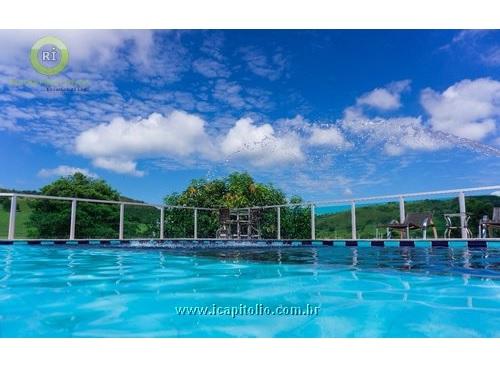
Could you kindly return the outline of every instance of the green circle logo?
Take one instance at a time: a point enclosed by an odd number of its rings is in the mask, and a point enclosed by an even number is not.
[[[58,74],[65,68],[69,61],[69,53],[65,44],[58,38],[51,36],[47,36],[35,42],[31,49],[30,56],[30,61],[34,69],[38,72],[45,75],[50,76]]]

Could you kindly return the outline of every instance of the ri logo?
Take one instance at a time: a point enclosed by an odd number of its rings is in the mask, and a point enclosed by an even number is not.
[[[34,69],[40,73],[49,76],[55,75],[64,70],[69,61],[69,53],[65,44],[58,38],[51,36],[47,36],[40,39],[32,46],[30,54],[30,61]]]
[[[59,51],[55,48],[57,47],[51,47],[51,50],[49,51],[42,51],[42,61],[46,61],[44,62],[50,61],[54,61],[52,62],[58,61],[58,55]]]

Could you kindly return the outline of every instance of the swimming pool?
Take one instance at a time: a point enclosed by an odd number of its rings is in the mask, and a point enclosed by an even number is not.
[[[450,247],[413,247],[345,246],[304,245],[286,246],[258,244],[254,246],[238,246],[217,244],[165,245],[133,243],[124,245],[74,245],[10,244],[0,245],[0,336],[5,337],[500,337],[500,248],[456,246]],[[317,307],[317,314],[274,314],[280,306],[284,309]],[[242,314],[242,305],[247,309],[266,309],[267,314]],[[219,314],[203,314],[193,308],[206,308]],[[233,316],[222,313],[237,308],[239,312]]]

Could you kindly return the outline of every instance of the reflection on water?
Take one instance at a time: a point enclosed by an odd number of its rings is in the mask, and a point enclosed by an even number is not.
[[[328,266],[348,266],[362,270],[392,269],[402,271],[420,271],[439,274],[454,273],[491,277],[500,277],[500,251],[495,249],[471,248],[416,248],[410,247],[394,248],[387,248],[369,247],[365,248],[347,247],[300,247],[278,248],[268,247],[254,248],[208,247],[204,248],[188,247],[174,247],[162,250],[170,255],[181,256],[215,258],[237,262],[265,262],[281,264],[304,264]],[[158,251],[162,251],[161,248],[154,248]]]
[[[0,335],[10,337],[72,337],[117,337],[128,336],[167,337],[475,337],[500,337],[500,249],[307,247],[229,248],[138,248],[83,246],[16,246],[0,246]],[[208,306],[214,303],[223,306],[262,303],[270,306],[311,304],[322,307],[318,316],[277,317],[257,316],[232,318],[228,317],[177,316],[175,306]]]

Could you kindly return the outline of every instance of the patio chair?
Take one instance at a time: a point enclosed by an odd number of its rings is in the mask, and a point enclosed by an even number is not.
[[[425,239],[427,235],[427,230],[430,226],[433,231],[434,238],[437,238],[437,232],[434,224],[432,220],[432,212],[424,212],[422,213],[409,213],[407,214],[403,223],[400,223],[396,220],[394,220],[386,226],[387,230],[387,238],[391,238],[391,230],[396,230],[400,232],[400,237],[402,240],[404,232],[406,234],[406,238],[410,238],[410,230],[420,229],[422,230],[423,238]]]
[[[469,222],[471,218],[470,214],[465,213],[465,219],[462,226],[462,213],[445,213],[444,215],[446,227],[444,233],[444,238],[451,238],[452,231],[458,231],[460,237],[464,228],[466,234],[466,238],[472,238],[473,236],[471,231],[469,228]]]
[[[500,207],[494,207],[493,210],[493,215],[491,221],[486,214],[480,221],[480,232],[481,238],[486,238],[488,233],[489,238],[493,237],[493,230],[496,228],[500,228]]]
[[[219,209],[219,227],[216,232],[216,238],[221,239],[227,239],[229,238],[231,234],[230,217],[230,210],[226,208],[223,208]]]

